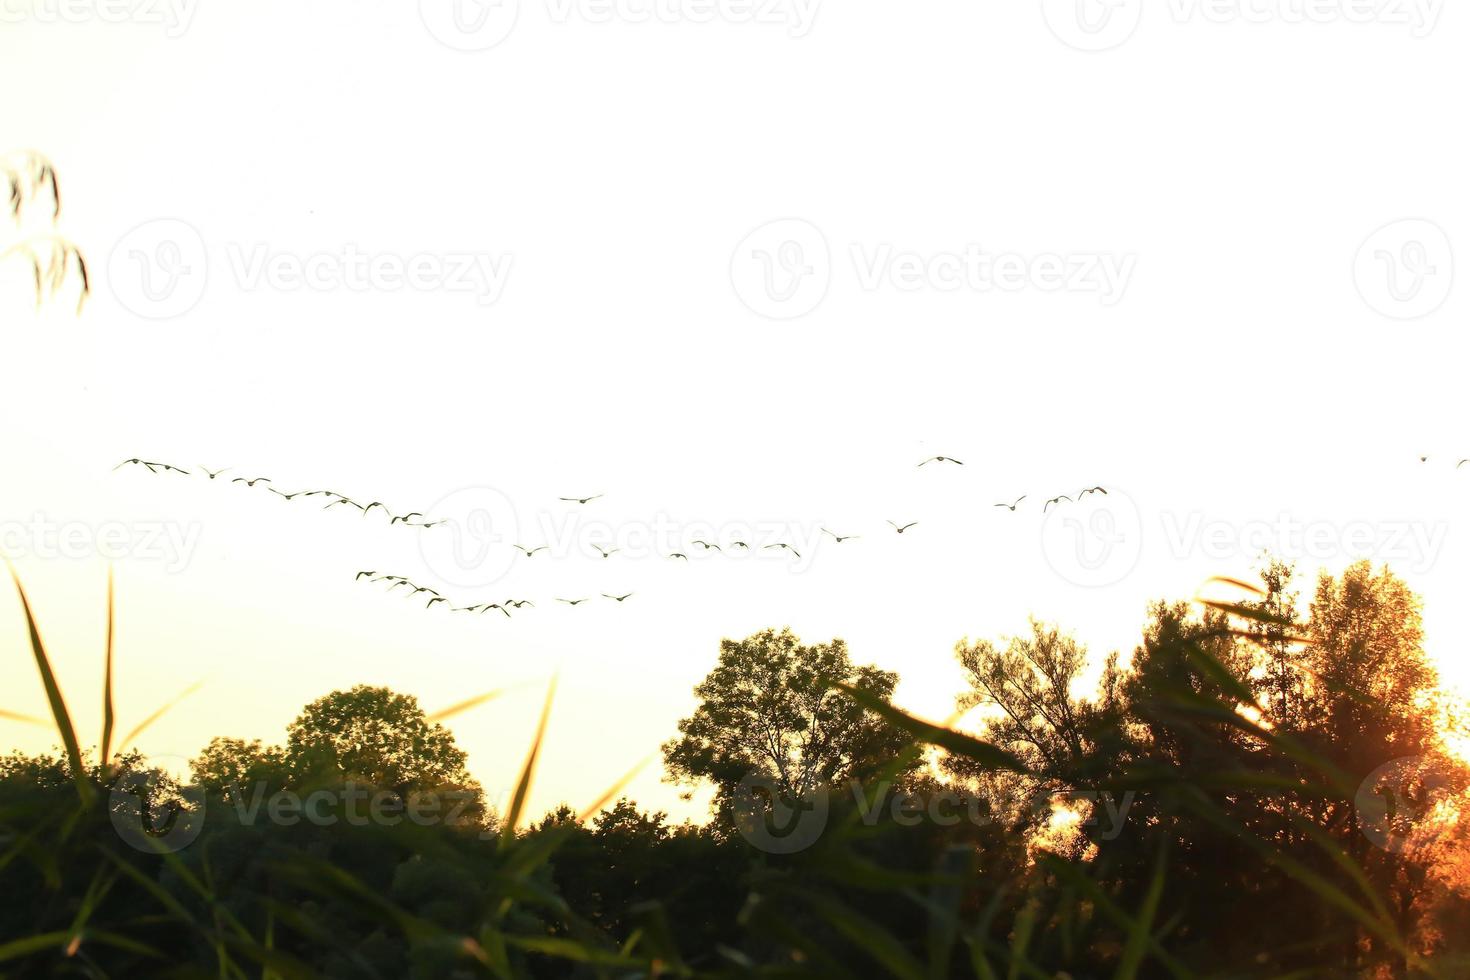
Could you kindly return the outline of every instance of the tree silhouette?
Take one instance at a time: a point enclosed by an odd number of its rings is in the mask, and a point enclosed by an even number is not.
[[[716,811],[725,817],[741,781],[753,775],[771,781],[776,791],[791,800],[847,778],[859,777],[892,760],[906,743],[905,734],[869,712],[831,685],[841,681],[889,700],[899,676],[870,665],[854,666],[843,640],[806,646],[787,628],[777,632],[771,628],[740,641],[722,640],[718,664],[694,690],[701,703],[693,715],[679,722],[680,736],[663,745],[666,770],[673,779],[689,782],[707,779],[716,785]]]

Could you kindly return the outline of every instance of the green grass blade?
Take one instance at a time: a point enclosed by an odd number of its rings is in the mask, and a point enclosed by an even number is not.
[[[554,677],[549,687],[545,703],[532,744],[518,781],[510,806],[505,816],[501,836],[502,843],[509,844],[514,840],[516,827],[524,810],[548,722],[558,680]]]
[[[90,805],[95,797],[94,790],[85,770],[77,736],[54,672],[41,640],[36,622],[27,598],[15,569],[11,565],[10,570],[26,617],[32,649],[52,713],[62,739],[79,795],[85,805]]]
[[[104,771],[108,771],[111,763],[110,751],[115,720],[113,689],[115,607],[114,602],[114,579],[113,570],[109,567],[107,595],[107,613],[105,659],[103,720],[99,764]]]

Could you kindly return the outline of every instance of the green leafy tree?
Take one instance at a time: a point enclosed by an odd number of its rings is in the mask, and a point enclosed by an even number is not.
[[[792,800],[849,778],[858,778],[891,761],[908,741],[901,731],[866,710],[831,684],[841,681],[889,701],[899,676],[870,665],[854,666],[843,640],[804,646],[789,628],[777,632],[771,628],[740,641],[722,640],[718,664],[694,690],[701,703],[693,714],[679,722],[680,735],[662,747],[667,771],[674,780],[689,782],[708,780],[717,788],[716,810],[725,817],[741,780],[753,775],[770,780],[776,791]]]

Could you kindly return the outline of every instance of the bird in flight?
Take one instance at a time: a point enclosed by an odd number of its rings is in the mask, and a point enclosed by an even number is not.
[[[635,593],[630,593],[620,596],[616,596],[604,593],[603,597],[613,600],[620,603],[631,597]]]
[[[370,571],[360,571],[355,578],[355,581],[358,581],[365,577],[372,577],[378,573],[374,570]]]
[[[535,603],[529,600],[520,600],[510,599],[506,601],[506,605],[515,607],[517,610],[528,605],[534,608]]]
[[[688,561],[688,556],[682,553],[674,553],[668,556],[671,559],[680,559]]]
[[[392,583],[386,591],[389,592],[400,586],[408,586],[413,587],[413,584],[406,579],[398,579],[392,582]],[[409,594],[412,596],[413,592]]]
[[[221,474],[229,470],[231,468],[227,467],[221,469],[212,471],[200,464],[200,469],[210,480],[214,480]]]
[[[1108,495],[1108,491],[1104,488],[1100,486],[1094,486],[1080,491],[1078,499],[1087,495],[1094,493],[1100,493],[1105,496]]]
[[[437,520],[439,521],[425,522],[413,526],[424,528],[431,528],[443,525],[449,522],[446,520]]]
[[[784,543],[774,543],[776,544],[766,545],[764,549],[784,549],[790,551],[798,560],[801,557],[795,548],[788,544]]]
[[[605,495],[606,494],[599,494],[580,498],[576,497],[564,497],[558,498],[564,502],[573,502],[584,505]]]
[[[711,550],[722,551],[722,548],[718,545],[699,539],[694,539],[692,543],[700,546],[706,551]]]
[[[503,613],[507,618],[511,618],[511,614],[508,608],[500,604],[490,603],[485,605],[480,611],[482,614],[491,610],[497,610]]]
[[[860,537],[860,535],[839,535],[824,527],[819,530],[832,536],[837,543],[842,543],[846,541]]]
[[[434,597],[430,598],[426,604],[425,608],[431,608],[436,603],[449,601],[444,597],[436,595]]]
[[[559,598],[556,600],[574,607],[579,604],[589,601],[587,598],[575,599],[571,599]]]
[[[356,507],[365,513],[366,509],[360,504],[346,497],[340,497],[327,505],[322,509],[328,509],[343,504],[347,504]]]
[[[1023,495],[1010,504],[1002,503],[998,503],[993,506],[1000,508],[1005,508],[1014,513],[1019,503],[1026,499],[1026,495]]]
[[[393,516],[390,521],[390,526],[400,522],[407,524],[411,522],[411,518],[425,516],[420,512],[411,512],[401,516]]]
[[[242,478],[234,478],[229,482],[236,483],[244,483],[249,487],[253,487],[258,483],[268,483],[273,482],[268,478],[256,478],[252,479]]]
[[[286,493],[278,490],[272,487],[267,487],[267,490],[280,496],[289,501],[298,496],[302,495],[303,491],[298,491],[290,493]]]
[[[1070,502],[1074,502],[1071,498],[1065,495],[1059,495],[1049,499],[1045,503],[1043,509],[1044,514],[1053,504],[1058,504],[1063,501]]]
[[[366,516],[368,512],[369,512],[376,507],[381,508],[387,513],[391,515],[386,505],[379,501],[374,501],[364,507],[363,510],[363,515]]]
[[[750,550],[750,546],[748,543],[737,540],[732,542],[732,546],[746,550]]]
[[[921,467],[933,462],[944,463],[949,463],[957,465],[964,465],[963,462],[956,459],[944,456],[933,456],[919,463],[918,466]]]
[[[907,530],[915,526],[919,522],[911,522],[902,526],[890,520],[888,522],[895,530],[899,534],[903,534]]]
[[[171,471],[185,475],[189,475],[188,471],[182,469],[165,463],[145,461],[139,458],[131,458],[120,463],[113,469],[115,471],[125,465],[133,464],[137,465],[141,465],[148,469],[151,473],[158,473],[160,468],[165,472]]]
[[[439,593],[431,588],[420,586],[414,586],[413,592],[410,593],[410,598],[417,594],[426,592],[432,594],[433,596],[440,597]]]
[[[524,553],[527,558],[532,557],[536,553],[543,550],[548,550],[550,546],[539,546],[535,548],[527,548],[518,544],[513,546]]]
[[[602,558],[606,559],[623,549],[617,548],[613,548],[610,550],[605,550],[601,547],[597,545],[593,545],[594,549],[599,552]]]

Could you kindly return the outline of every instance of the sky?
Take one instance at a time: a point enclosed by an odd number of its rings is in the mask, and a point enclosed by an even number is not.
[[[84,741],[98,740],[107,568],[117,575],[119,727],[125,730],[198,681],[203,686],[145,732],[137,747],[177,769],[215,734],[277,741],[307,701],[362,682],[413,694],[431,712],[491,689],[502,697],[449,723],[493,803],[509,794],[552,676],[561,679],[530,809],[585,803],[652,755],[628,791],[642,804],[697,817],[705,803],[662,781],[657,758],[725,639],[788,624],[809,643],[844,637],[855,659],[900,672],[899,705],[942,720],[963,686],[954,643],[1025,631],[1028,615],[1063,624],[1101,657],[1135,647],[1151,600],[1188,598],[1212,575],[1250,576],[1266,550],[1300,562],[1304,579],[1364,557],[1386,562],[1425,597],[1428,649],[1451,684],[1467,685],[1470,464],[1463,391],[1467,291],[1455,262],[1470,234],[1459,95],[1467,89],[1466,12],[1433,2],[887,4],[809,0],[506,0],[498,5],[256,3],[237,7],[152,0],[0,0],[0,150],[42,150],[61,174],[61,218],[32,211],[5,241],[59,233],[86,254],[94,290],[77,316],[74,290],[34,312],[28,270],[13,251],[0,262],[0,322],[7,358],[0,544],[25,584]],[[17,599],[0,589],[0,709],[46,714]],[[227,480],[268,475],[278,489],[328,488],[449,523],[424,530]],[[449,613],[353,577],[362,569],[406,576],[463,604],[532,599],[514,618]],[[0,720],[0,744],[38,752],[55,733]],[[115,465],[134,456],[181,465],[189,477]],[[1094,485],[1109,491],[1041,510],[1045,499]]]

